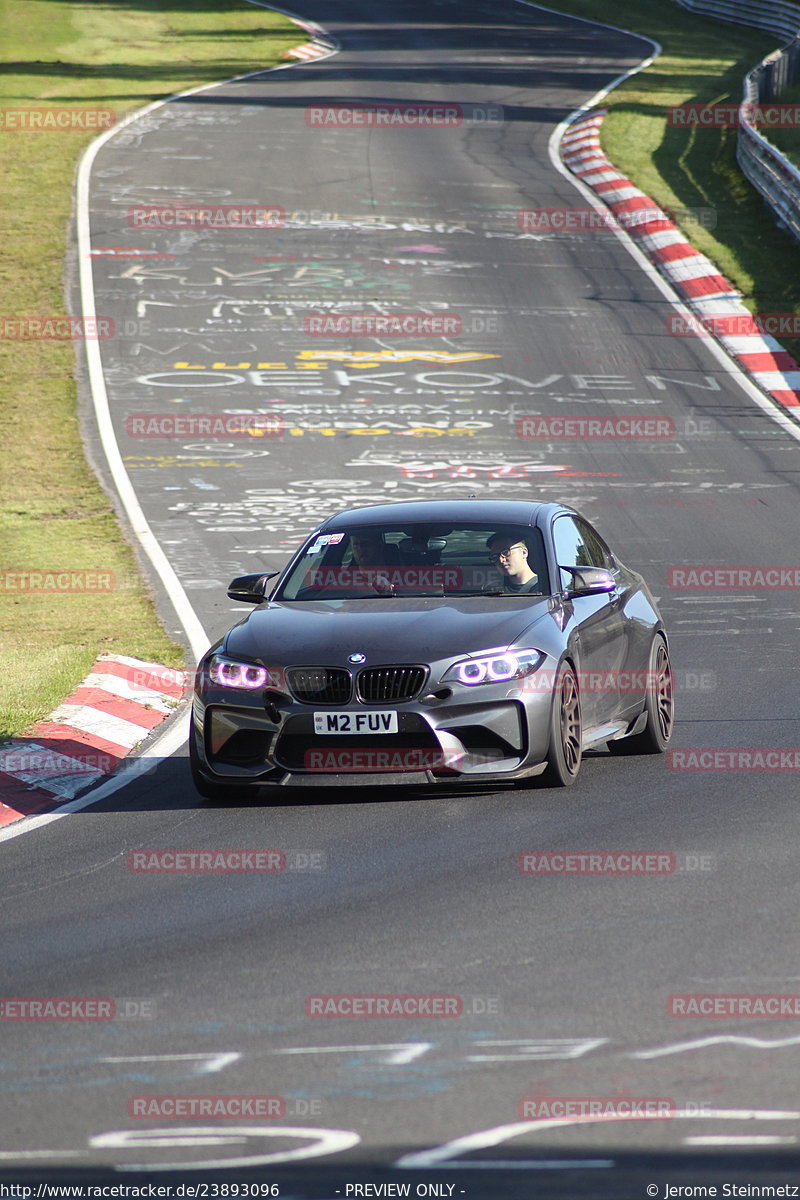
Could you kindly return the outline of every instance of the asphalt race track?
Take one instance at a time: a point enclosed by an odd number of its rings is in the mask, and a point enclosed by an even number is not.
[[[659,760],[587,756],[576,788],[410,792],[407,788],[286,790],[232,809],[201,802],[190,784],[185,749],[98,805],[2,843],[2,994],[126,999],[126,1021],[19,1021],[2,1029],[0,1182],[275,1182],[283,1197],[345,1197],[362,1184],[410,1184],[412,1196],[666,1198],[666,1185],[800,1184],[800,1028],[796,1018],[669,1016],[670,995],[798,993],[797,770],[684,771]],[[519,227],[519,209],[587,207],[547,154],[555,125],[651,50],[642,40],[508,1],[307,0],[302,11],[338,39],[335,56],[218,87],[156,109],[109,140],[93,164],[90,215],[97,311],[117,324],[100,349],[117,440],[140,504],[211,640],[245,611],[224,596],[231,576],[279,566],[319,517],[357,502],[468,495],[560,499],[580,507],[653,587],[668,623],[678,684],[675,749],[798,747],[796,590],[678,590],[671,568],[797,565],[798,439],[766,415],[701,339],[669,335],[673,306],[612,232],[589,228],[532,234]],[[292,869],[279,873],[153,873],[128,869],[131,850],[224,848],[284,850]],[[657,876],[524,875],[517,856],[532,852],[636,851],[675,855],[675,870]],[[305,998],[325,994],[459,996],[459,1017],[308,1018]],[[546,441],[518,436],[521,416],[669,419],[669,438]],[[415,337],[317,336],[311,317],[379,312],[459,317],[460,332]],[[268,1117],[155,1119],[130,1116],[135,1096],[268,1096],[281,1099]],[[260,437],[138,437],[132,417],[240,413],[280,422]],[[611,1097],[667,1102],[672,1119],[532,1121],[524,1102]],[[284,211],[280,221],[244,228],[153,228],[135,213],[173,205],[254,205]],[[388,102],[456,107],[459,118],[430,127],[318,124],[310,111]],[[176,613],[160,595],[166,624],[177,631]]]

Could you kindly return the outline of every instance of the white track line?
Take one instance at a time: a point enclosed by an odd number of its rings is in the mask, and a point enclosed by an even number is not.
[[[568,170],[560,158],[560,140],[579,117],[596,106],[615,88],[653,63],[663,50],[660,44],[647,36],[609,24],[563,13],[529,0],[515,0],[517,3],[569,19],[602,27],[634,37],[649,43],[653,48],[653,53],[636,66],[617,77],[558,125],[549,139],[548,152],[552,166],[572,184],[598,213],[606,214],[610,211],[585,184]],[[758,389],[748,376],[717,342],[710,338],[702,340],[702,344],[731,378],[759,408],[795,440],[800,441],[800,426]],[[632,240],[624,229],[611,228],[611,232],[616,236],[674,309],[688,319],[692,318],[692,311],[678,296],[666,280]]]
[[[150,560],[170,599],[195,657],[200,658],[210,641],[179,579],[150,528],[122,460],[112,423],[98,340],[87,339],[85,344],[90,387],[96,420],[105,456],[117,491],[135,536]],[[93,141],[84,153],[78,168],[76,206],[81,303],[85,319],[97,316],[91,248],[89,197],[92,166],[100,149],[121,130],[161,107],[180,99],[274,71],[296,68],[304,64],[292,62],[279,66],[246,73],[226,80],[185,90],[165,100],[159,100],[131,114]],[[317,31],[318,27],[288,11],[275,8],[307,30]],[[327,56],[338,52],[333,48]]]
[[[85,341],[90,390],[101,443],[114,484],[134,534],[162,583],[185,633],[194,656],[199,659],[211,642],[181,583],[149,526],[123,462],[113,427],[98,341]],[[76,194],[76,214],[81,302],[84,317],[94,317],[96,313],[89,207],[91,172],[98,151],[121,130],[159,108],[176,100],[272,72],[301,68],[307,60],[298,60],[270,68],[266,68],[186,90],[136,111],[102,134],[87,147],[78,166]],[[189,731],[189,714],[185,713],[150,744],[146,754],[125,763],[116,774],[92,791],[51,813],[28,817],[0,829],[0,843],[41,828],[71,813],[86,809],[155,769],[155,759],[172,756],[186,742]],[[246,1],[283,14],[307,31],[324,37],[332,48],[310,61],[316,63],[339,52],[337,42],[318,25],[287,10],[256,0]]]
[[[175,722],[170,723],[169,728],[149,745],[145,754],[127,760],[117,772],[94,790],[81,797],[62,806],[55,812],[24,817],[10,825],[0,828],[0,842],[10,840],[25,833],[41,828],[71,813],[82,811],[145,775],[154,772],[161,758],[168,758],[179,750],[188,739],[190,714],[187,709]]]
[[[122,461],[111,420],[98,342],[86,339],[86,353],[92,399],[104,452],[119,496],[135,534],[166,589],[195,656],[199,659],[210,641],[183,588],[147,522]],[[304,66],[300,61],[241,75],[187,90],[138,110],[98,137],[85,151],[78,168],[76,207],[81,298],[84,318],[96,316],[88,205],[91,169],[99,149],[123,128],[160,107],[175,100],[271,72]],[[560,139],[578,116],[598,104],[614,88],[652,63],[662,50],[655,40],[617,26],[559,12],[529,0],[515,0],[521,4],[571,20],[606,28],[650,43],[654,52],[633,68],[619,76],[557,126],[547,144],[552,167],[574,185],[597,212],[609,211],[562,163],[559,152]],[[0,830],[0,843],[60,819],[63,815],[86,808],[132,781],[151,767],[134,769],[147,758],[131,761],[132,770],[121,769],[109,782],[55,813],[31,817]],[[716,342],[703,343],[726,371],[764,412],[800,442],[800,428],[774,407]],[[650,277],[675,310],[690,318],[691,313],[623,229],[612,229],[642,270]],[[150,746],[151,753],[164,748],[166,757],[180,748],[188,733],[188,717],[174,724]],[[306,29],[322,33],[321,27],[291,12],[260,0],[245,1],[284,14]],[[338,44],[326,31],[325,35],[333,47],[324,58],[338,53]],[[176,742],[176,731],[180,731],[181,740]]]

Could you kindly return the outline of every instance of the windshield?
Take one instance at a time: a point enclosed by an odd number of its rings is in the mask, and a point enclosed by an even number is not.
[[[454,526],[425,524],[367,525],[315,535],[307,542],[289,575],[274,596],[278,600],[313,600],[450,595],[541,595],[549,593],[543,544],[539,530],[527,526],[476,524]]]

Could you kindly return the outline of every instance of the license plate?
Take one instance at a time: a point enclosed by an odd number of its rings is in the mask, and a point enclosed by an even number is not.
[[[364,735],[390,734],[398,732],[398,713],[394,711],[373,711],[343,712],[314,712],[314,734],[329,735],[333,734]]]

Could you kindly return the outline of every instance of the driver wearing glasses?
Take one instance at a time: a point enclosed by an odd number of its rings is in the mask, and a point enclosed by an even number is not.
[[[500,531],[488,539],[487,546],[490,552],[489,561],[497,567],[502,575],[503,587],[506,592],[513,594],[523,594],[539,591],[538,575],[532,570],[528,562],[529,549],[524,541],[514,540]]]

